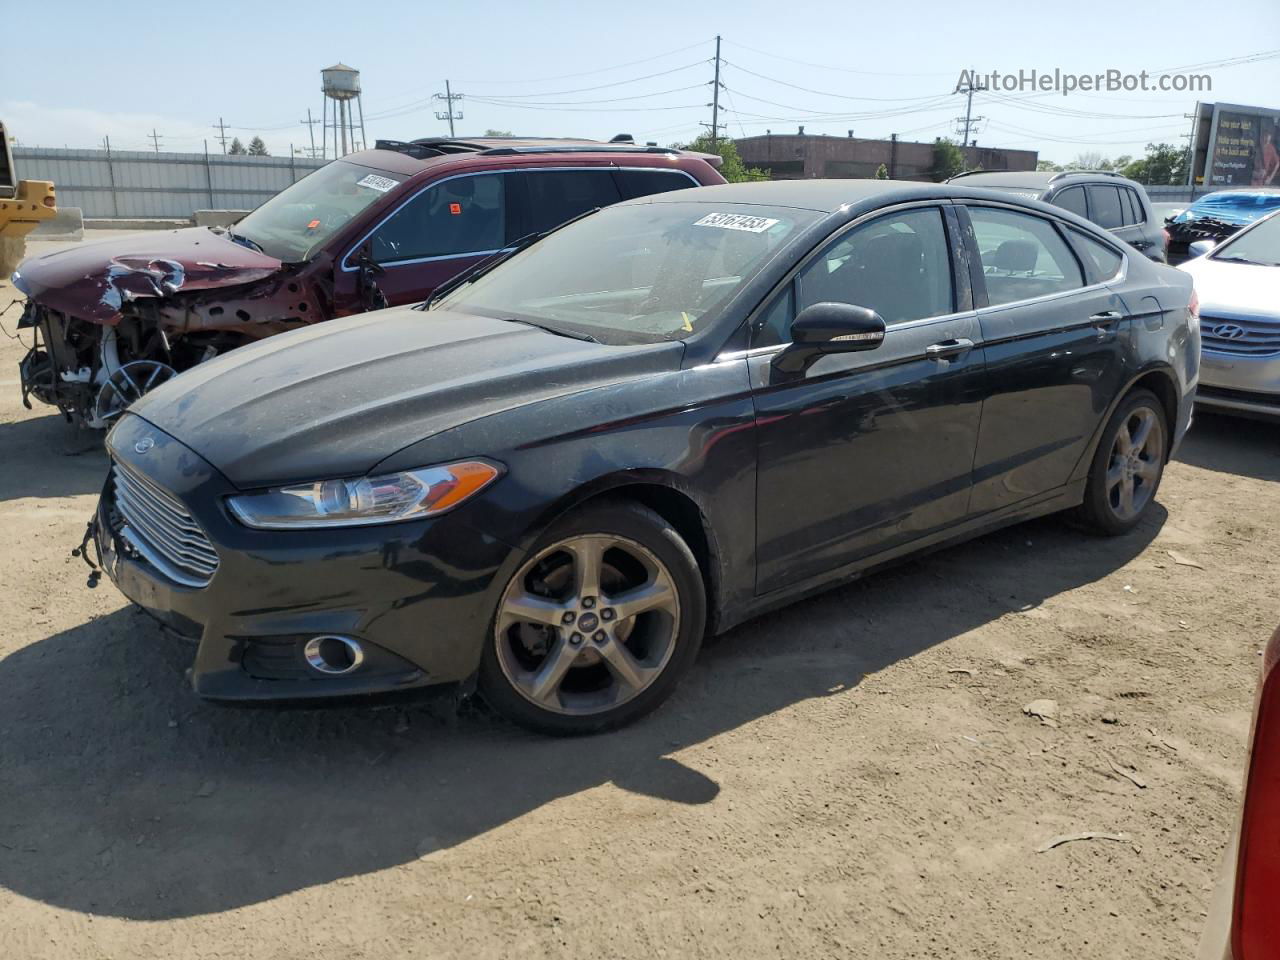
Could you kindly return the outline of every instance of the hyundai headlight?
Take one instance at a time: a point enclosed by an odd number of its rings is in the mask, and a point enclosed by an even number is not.
[[[247,526],[262,529],[284,529],[382,524],[435,516],[455,507],[477,494],[501,475],[501,467],[485,461],[466,461],[371,477],[315,481],[229,497],[228,506],[236,517]]]

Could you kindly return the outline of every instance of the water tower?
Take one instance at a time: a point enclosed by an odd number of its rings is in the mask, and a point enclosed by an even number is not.
[[[328,144],[329,131],[332,130],[335,158],[365,147],[364,125],[359,71],[340,62],[322,71],[322,92],[325,98],[322,114],[322,125],[326,153]],[[357,138],[357,121],[353,113],[353,104],[358,115],[359,136]]]

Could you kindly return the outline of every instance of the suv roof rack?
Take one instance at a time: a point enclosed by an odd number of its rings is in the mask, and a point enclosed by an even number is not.
[[[482,145],[465,141],[442,138],[423,138],[408,142],[399,140],[379,139],[375,141],[374,149],[395,151],[420,159],[454,153],[478,152],[484,149]]]
[[[674,148],[654,146],[639,146],[632,143],[619,142],[594,144],[509,146],[481,149],[480,154],[489,156],[526,154],[600,152],[613,153],[639,153],[679,155],[680,151]]]
[[[1123,174],[1117,171],[1085,169],[1077,169],[1058,172],[1054,174],[1049,178],[1049,182],[1053,182],[1067,176],[1076,175],[1093,175],[1110,176],[1120,178],[1124,178]]]

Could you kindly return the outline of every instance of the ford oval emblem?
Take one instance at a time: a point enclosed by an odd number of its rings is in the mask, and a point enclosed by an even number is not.
[[[151,437],[145,437],[135,443],[134,448],[135,452],[139,454],[144,454],[154,447],[156,441]]]

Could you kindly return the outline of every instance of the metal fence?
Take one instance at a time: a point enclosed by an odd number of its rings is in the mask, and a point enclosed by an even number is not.
[[[252,209],[297,180],[324,165],[326,161],[305,158],[211,154],[26,147],[13,148],[17,176],[25,179],[48,180],[55,182],[59,206],[80,207],[85,218],[189,218],[196,209]]]

